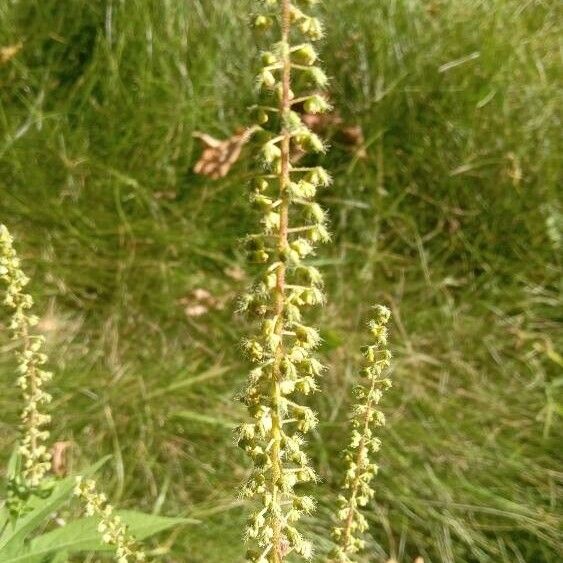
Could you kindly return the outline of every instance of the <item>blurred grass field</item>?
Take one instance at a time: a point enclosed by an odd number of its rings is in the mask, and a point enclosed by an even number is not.
[[[315,258],[326,274],[329,304],[317,319],[325,340],[323,354],[330,367],[315,403],[323,422],[309,445],[321,475],[319,511],[308,525],[317,542],[321,562],[330,521],[330,501],[340,482],[339,452],[345,444],[348,390],[353,381],[366,311],[376,301],[393,309],[394,386],[384,406],[389,421],[383,440],[367,561],[411,561],[419,554],[427,562],[557,562],[561,560],[562,413],[563,363],[561,258],[563,214],[561,198],[561,3],[544,0],[388,0],[341,0],[326,3],[323,57],[332,77],[331,96],[344,118],[363,127],[368,157],[361,160],[336,143],[324,160],[337,181],[322,197],[330,212],[335,241]],[[234,399],[247,374],[237,342],[246,329],[234,315],[235,301],[247,282],[240,274],[245,263],[237,242],[254,224],[246,199],[245,181],[253,165],[249,152],[225,180],[211,181],[190,172],[201,151],[191,134],[197,129],[223,138],[248,120],[244,111],[253,101],[256,41],[247,27],[249,0],[98,0],[6,0],[0,3],[0,48],[22,44],[18,54],[0,64],[0,218],[15,234],[29,274],[57,375],[54,385],[54,438],[73,441],[74,468],[114,453],[104,484],[117,504],[166,514],[194,516],[202,522],[160,538],[153,546],[166,562],[220,563],[242,561],[241,530],[245,513],[235,493],[249,466],[233,443],[232,426],[245,415]],[[5,460],[14,441],[18,407],[9,343],[1,339],[0,448]],[[206,315],[186,315],[186,299],[201,287],[214,296]]]

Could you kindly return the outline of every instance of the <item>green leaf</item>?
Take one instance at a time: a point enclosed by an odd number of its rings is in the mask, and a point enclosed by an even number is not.
[[[2,562],[11,563],[16,561],[19,563],[42,563],[45,561],[44,557],[46,556],[43,554],[39,554],[33,555],[29,554],[24,554],[24,550],[27,553],[27,549],[25,546],[21,546],[20,555],[16,554],[8,555],[4,556],[4,552],[2,552]]]
[[[19,473],[21,464],[21,455],[19,452],[19,443],[16,444],[10,456],[7,467],[7,475],[8,479],[13,479]]]
[[[48,563],[67,563],[68,559],[68,552],[64,551],[65,552],[60,552],[52,556]]]
[[[32,497],[28,504],[29,511],[16,521],[15,526],[8,525],[7,529],[0,539],[0,561],[4,561],[7,554],[16,553],[22,549],[24,542],[32,532],[45,522],[49,515],[58,509],[72,494],[76,480],[75,476],[70,476],[63,480],[56,483],[52,492],[47,498]],[[96,472],[111,456],[107,456],[83,472],[83,476],[89,476]]]
[[[9,521],[10,514],[4,503],[0,508],[0,537],[2,537],[4,531],[8,525]]]
[[[172,416],[180,418],[187,419],[207,425],[222,426],[230,429],[234,429],[238,426],[237,422],[220,417],[216,417],[199,413],[197,412],[187,410],[184,410],[171,413]]]
[[[101,541],[101,535],[97,530],[98,520],[95,516],[80,519],[35,538],[28,546],[17,553],[13,553],[6,556],[0,553],[2,563],[35,563],[54,553],[72,553],[88,551],[112,551],[113,547]],[[131,533],[136,539],[140,540],[175,526],[183,524],[198,523],[197,520],[185,518],[173,518],[147,514],[141,512],[125,510],[115,512],[121,517]]]

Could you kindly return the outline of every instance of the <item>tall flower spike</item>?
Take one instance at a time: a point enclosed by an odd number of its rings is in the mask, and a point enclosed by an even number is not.
[[[374,490],[370,484],[379,467],[371,461],[370,454],[374,454],[380,449],[380,440],[373,435],[373,429],[385,424],[384,414],[376,408],[384,391],[391,387],[391,381],[384,374],[390,364],[391,355],[387,347],[387,325],[391,312],[385,307],[377,306],[375,318],[369,322],[369,326],[374,342],[365,348],[364,352],[366,365],[361,372],[363,380],[355,389],[355,395],[358,401],[352,413],[352,433],[350,443],[345,455],[347,467],[343,485],[343,493],[339,497],[338,526],[334,528],[333,535],[337,544],[330,559],[339,563],[349,563],[353,561],[352,556],[364,548],[365,543],[362,537],[368,528],[368,522],[360,510],[374,497]]]
[[[41,350],[44,343],[44,338],[31,332],[32,327],[37,324],[38,318],[29,312],[33,304],[32,297],[24,291],[29,280],[20,267],[20,262],[13,245],[13,239],[5,225],[0,225],[0,279],[6,287],[3,303],[12,312],[9,327],[13,339],[21,343],[21,348],[17,353],[19,375],[16,381],[23,395],[24,405],[21,415],[21,429],[20,452],[23,462],[22,475],[25,487],[33,491],[38,488],[50,467],[50,455],[45,445],[49,435],[44,426],[50,422],[50,416],[41,412],[41,408],[51,401],[51,396],[43,389],[43,385],[51,379],[52,374],[42,368],[48,358]]]
[[[254,365],[243,400],[253,421],[238,428],[238,444],[253,460],[253,472],[241,490],[243,497],[258,499],[258,505],[249,522],[245,537],[254,544],[247,553],[247,561],[263,563],[281,563],[290,554],[306,559],[312,558],[312,544],[303,537],[296,523],[314,508],[314,501],[299,490],[299,485],[316,480],[303,448],[303,435],[317,424],[316,414],[303,403],[303,397],[317,390],[316,379],[324,368],[313,354],[320,341],[319,332],[306,324],[303,313],[305,308],[323,303],[322,279],[318,270],[304,260],[314,253],[316,243],[329,241],[326,215],[314,199],[317,190],[330,184],[330,175],[320,167],[294,167],[289,152],[295,148],[307,153],[325,151],[324,143],[306,127],[294,105],[307,104],[322,113],[329,106],[318,94],[318,76],[326,76],[316,65],[318,55],[307,39],[318,39],[322,28],[319,21],[301,11],[315,1],[263,0],[265,12],[256,18],[255,24],[258,29],[277,29],[281,36],[273,47],[263,54],[258,83],[268,101],[260,107],[267,117],[261,116],[263,147],[260,153],[266,171],[254,179],[251,199],[261,215],[262,232],[248,236],[247,243],[250,259],[261,266],[261,273],[251,290],[241,301],[241,309],[260,321],[260,333],[242,344]],[[298,96],[292,91],[294,75],[299,75],[299,84],[309,84],[312,93]]]
[[[116,554],[116,559],[118,563],[127,563],[145,561],[146,557],[137,544],[136,540],[128,533],[127,528],[119,516],[114,513],[113,507],[109,504],[105,494],[99,493],[96,489],[96,483],[92,480],[84,480],[80,477],[77,477],[74,493],[78,497],[85,503],[85,511],[88,516],[95,516],[98,520],[98,524],[97,529],[101,536],[103,542],[114,547]]]

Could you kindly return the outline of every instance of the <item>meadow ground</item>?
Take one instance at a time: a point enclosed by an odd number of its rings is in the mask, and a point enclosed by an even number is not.
[[[561,5],[547,0],[388,0],[339,0],[324,7],[328,37],[321,52],[332,78],[331,97],[345,119],[364,128],[367,158],[360,158],[336,141],[323,162],[335,176],[335,185],[321,197],[331,216],[334,242],[315,258],[326,275],[329,302],[317,320],[324,337],[323,355],[330,366],[315,402],[322,423],[309,445],[321,477],[319,510],[307,524],[322,555],[330,522],[330,502],[341,476],[339,457],[366,312],[371,303],[386,303],[393,311],[394,388],[385,399],[388,427],[383,433],[376,502],[371,508],[370,561],[409,561],[419,555],[432,562],[553,562],[560,561],[561,504],[561,283],[562,207],[557,183],[561,181]],[[223,138],[248,121],[244,110],[253,102],[256,41],[247,26],[248,0],[145,0],[90,2],[83,0],[24,0],[0,2],[0,48],[22,45],[15,56],[0,59],[0,218],[15,234],[32,283],[54,367],[54,434],[57,440],[72,440],[75,469],[112,452],[104,483],[116,504],[172,515],[185,514],[202,520],[154,542],[164,562],[220,563],[241,561],[244,511],[235,493],[249,466],[234,444],[231,427],[245,415],[234,399],[248,373],[237,343],[247,328],[234,315],[236,299],[245,286],[244,259],[236,241],[251,229],[255,218],[247,205],[245,182],[253,163],[248,152],[225,180],[213,181],[191,173],[200,149],[192,134],[197,129]],[[3,338],[0,365],[0,449],[5,460],[14,441],[18,406],[9,344]],[[194,289],[209,290],[205,315],[193,315]]]

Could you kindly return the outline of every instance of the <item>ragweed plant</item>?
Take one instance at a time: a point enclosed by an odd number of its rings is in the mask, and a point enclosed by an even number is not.
[[[136,541],[130,534],[121,517],[115,513],[105,494],[97,491],[96,481],[89,479],[85,480],[81,477],[77,477],[74,493],[85,503],[85,509],[87,516],[94,516],[98,519],[97,530],[101,536],[103,542],[114,547],[117,563],[129,563],[135,561],[145,561],[146,557],[144,553],[139,547]]]
[[[330,185],[330,175],[321,167],[293,166],[291,155],[294,149],[307,153],[319,153],[326,150],[322,140],[304,125],[296,108],[302,104],[309,113],[320,113],[328,109],[328,102],[317,92],[327,84],[327,76],[317,64],[318,56],[311,42],[322,38],[322,27],[319,20],[303,11],[317,1],[264,0],[264,11],[254,19],[255,28],[277,32],[278,39],[271,49],[263,53],[258,85],[267,101],[255,108],[262,129],[258,134],[265,140],[260,153],[265,171],[255,177],[251,199],[261,213],[262,232],[249,236],[247,241],[251,261],[262,265],[258,279],[241,303],[241,309],[260,319],[261,333],[243,342],[244,349],[254,364],[243,399],[253,420],[238,429],[238,443],[254,461],[253,473],[242,489],[243,497],[259,499],[258,507],[251,517],[246,532],[247,539],[255,544],[247,553],[248,561],[279,563],[292,553],[308,560],[312,555],[312,544],[303,537],[297,526],[302,515],[312,512],[315,503],[311,497],[300,493],[296,486],[316,480],[316,476],[303,449],[304,435],[318,423],[315,413],[302,402],[302,398],[318,389],[316,379],[324,368],[312,353],[320,342],[319,332],[307,324],[303,316],[305,308],[323,303],[322,279],[319,271],[305,260],[314,253],[316,243],[329,241],[325,211],[314,200],[318,188]],[[294,94],[298,84],[312,93]]]
[[[22,470],[16,482],[11,483],[11,491],[21,496],[39,492],[45,476],[51,467],[50,454],[45,444],[50,434],[46,427],[51,417],[42,410],[51,400],[51,396],[44,388],[44,384],[52,378],[52,373],[42,368],[48,358],[42,351],[44,336],[32,334],[32,328],[38,323],[38,318],[29,312],[34,302],[31,296],[24,291],[30,279],[21,271],[20,262],[13,245],[13,239],[5,225],[0,225],[0,278],[5,284],[3,303],[11,312],[9,327],[12,338],[21,345],[16,353],[18,364],[18,377],[16,382],[22,393],[23,407],[21,414],[21,431],[19,451],[22,461]]]
[[[12,338],[20,345],[17,350],[18,372],[17,384],[22,392],[22,404],[20,439],[7,471],[8,477],[6,511],[0,501],[0,562],[13,563],[24,561],[59,561],[69,553],[83,551],[85,542],[92,551],[105,551],[108,545],[113,546],[118,563],[127,563],[146,559],[128,530],[126,520],[133,522],[140,532],[139,536],[145,537],[185,521],[180,518],[167,518],[128,511],[124,518],[116,514],[103,493],[97,492],[95,481],[71,477],[59,480],[48,474],[51,464],[51,457],[46,444],[49,437],[47,426],[51,419],[42,409],[52,400],[50,394],[45,391],[44,384],[52,378],[51,373],[43,369],[48,357],[42,352],[44,338],[31,332],[39,319],[30,312],[34,299],[24,290],[30,280],[23,272],[9,230],[0,223],[0,279],[5,287],[2,303],[11,311],[9,325]],[[39,530],[44,530],[52,515],[72,495],[73,485],[76,495],[84,501],[87,516],[98,516],[97,531],[101,540],[98,545],[92,541],[92,520],[80,519],[41,534],[35,534]],[[95,472],[107,459],[106,458],[83,473],[88,476]]]
[[[364,548],[365,543],[362,537],[369,527],[367,521],[361,511],[375,495],[371,482],[379,469],[369,456],[379,451],[381,442],[374,434],[374,429],[385,424],[384,414],[377,408],[383,394],[391,385],[391,381],[385,373],[390,364],[391,354],[387,347],[387,324],[391,314],[387,308],[380,306],[376,308],[376,317],[368,323],[374,342],[365,348],[364,353],[366,364],[361,373],[363,381],[353,390],[357,401],[352,414],[352,433],[345,457],[347,465],[343,486],[343,492],[338,499],[339,508],[338,515],[339,524],[332,532],[337,544],[330,559],[339,563],[349,563],[353,561],[352,556]]]

